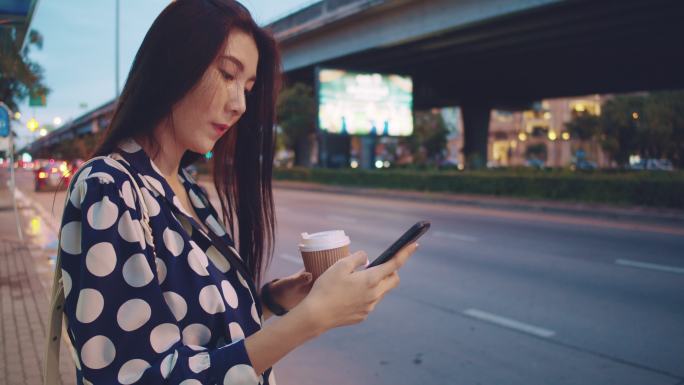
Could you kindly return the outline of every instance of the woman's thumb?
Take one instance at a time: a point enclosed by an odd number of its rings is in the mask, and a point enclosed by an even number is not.
[[[355,270],[360,266],[367,266],[369,262],[367,254],[363,251],[358,251],[345,258],[349,260],[350,272]]]
[[[310,282],[312,278],[312,274],[309,272],[305,272],[300,275],[299,280],[305,282]]]

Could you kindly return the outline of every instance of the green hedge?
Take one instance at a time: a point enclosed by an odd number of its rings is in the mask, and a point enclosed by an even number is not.
[[[336,185],[398,189],[422,191],[476,194],[583,202],[598,202],[622,205],[638,205],[677,208],[684,208],[684,172],[596,172],[586,173],[557,170],[552,171],[523,169],[474,171],[398,170],[315,169],[293,168],[274,170],[274,179],[302,181]]]

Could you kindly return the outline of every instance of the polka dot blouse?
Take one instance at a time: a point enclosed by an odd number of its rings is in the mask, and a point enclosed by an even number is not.
[[[245,272],[241,259],[218,214],[196,182],[181,168],[177,174],[197,215],[212,234],[207,234],[186,211],[157,167],[136,141],[126,138],[108,158],[92,162],[76,174],[63,215],[60,242],[65,301],[64,310],[79,384],[175,384],[188,385],[211,384],[252,385],[275,384],[274,374],[271,368],[259,376],[253,369],[244,344],[244,338],[258,331],[263,323],[262,311],[254,284]],[[143,199],[149,213],[156,255],[145,240],[138,199]],[[132,174],[141,190],[142,197],[138,196],[127,174],[118,169],[113,162],[119,162]],[[234,257],[228,258],[218,250],[232,253]]]

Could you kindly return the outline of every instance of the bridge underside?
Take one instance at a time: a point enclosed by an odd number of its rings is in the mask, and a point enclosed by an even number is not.
[[[364,51],[327,61],[319,65],[353,70],[407,74],[414,78],[414,105],[416,109],[453,105],[462,105],[465,121],[466,158],[475,153],[486,158],[486,132],[488,128],[488,111],[492,108],[525,108],[533,101],[543,98],[589,94],[684,88],[684,2],[676,0],[658,0],[586,1],[561,2],[455,29],[401,44]],[[287,75],[289,81],[302,81],[313,84],[313,66],[290,71]]]

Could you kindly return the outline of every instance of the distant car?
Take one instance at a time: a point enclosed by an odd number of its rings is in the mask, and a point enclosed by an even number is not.
[[[541,169],[545,167],[545,161],[535,158],[531,158],[527,160],[526,165],[529,167],[535,168],[537,169]]]
[[[67,190],[71,177],[70,169],[67,162],[61,162],[56,161],[37,167],[34,171],[35,191],[58,190]]]
[[[438,167],[439,169],[446,170],[450,170],[459,169],[459,164],[456,160],[447,158],[439,162]]]
[[[572,170],[596,170],[598,167],[596,163],[585,159],[581,159],[571,165]]]
[[[640,161],[631,165],[630,168],[634,170],[646,170],[669,171],[673,171],[674,167],[670,161],[666,159],[641,159]]]

